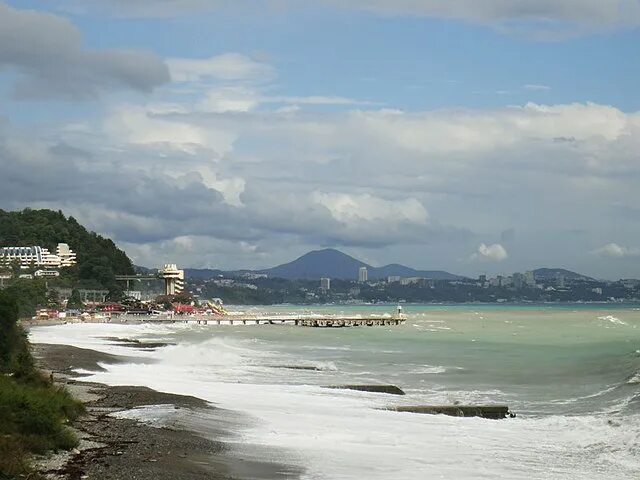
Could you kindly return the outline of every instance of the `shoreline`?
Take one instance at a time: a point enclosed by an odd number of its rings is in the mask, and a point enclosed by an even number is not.
[[[113,386],[81,380],[85,376],[73,370],[104,371],[100,364],[122,363],[128,358],[87,349],[64,345],[38,343],[32,345],[32,351],[42,372],[53,374],[55,384],[67,388],[71,394],[85,405],[87,413],[70,425],[81,441],[77,449],[36,458],[34,464],[46,478],[58,480],[102,479],[127,480],[185,480],[189,479],[232,480],[253,479],[276,480],[300,477],[301,472],[294,466],[243,459],[229,455],[229,447],[221,440],[207,438],[179,420],[180,416],[196,418],[214,413],[224,419],[224,411],[199,398],[166,393],[139,386]],[[154,425],[125,417],[127,412],[135,409],[154,406],[171,409],[177,420],[168,425]],[[228,429],[231,422],[222,420],[216,428],[220,436],[234,433]]]

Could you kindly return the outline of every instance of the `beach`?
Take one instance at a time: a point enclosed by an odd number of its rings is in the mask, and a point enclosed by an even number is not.
[[[100,384],[105,398],[95,408],[116,408],[114,423],[163,430],[169,428],[187,436],[188,451],[168,447],[179,442],[168,439],[166,451],[132,443],[128,455],[144,470],[165,461],[194,478],[223,478],[380,479],[392,477],[407,479],[439,478],[582,479],[628,479],[639,471],[640,406],[638,393],[640,362],[640,311],[636,305],[598,305],[458,306],[408,305],[405,326],[320,329],[273,325],[199,325],[194,323],[132,324],[105,323],[32,326],[29,334],[45,364],[63,374],[77,375],[72,381]],[[508,405],[518,418],[494,420],[416,414],[401,411],[410,405],[497,404]],[[263,311],[305,311],[353,314],[381,312],[388,307],[365,306],[255,307]],[[353,384],[397,385],[406,396],[324,387]],[[109,468],[98,472],[104,479],[128,457],[124,449],[106,449]],[[40,343],[73,346],[69,347],[40,347]]]
[[[245,462],[241,465],[229,465],[235,461],[224,456],[225,444],[208,439],[197,433],[176,425],[154,426],[135,420],[112,415],[147,406],[169,406],[177,412],[188,411],[190,416],[215,408],[205,401],[191,396],[169,394],[138,386],[109,386],[101,383],[81,381],[83,375],[76,373],[76,369],[95,371],[102,370],[101,364],[113,364],[123,362],[126,358],[67,345],[35,344],[31,347],[43,371],[52,373],[55,383],[66,388],[87,407],[87,414],[71,425],[81,440],[79,447],[73,451],[37,459],[38,469],[50,479],[81,479],[88,478],[121,480],[185,480],[189,479],[228,480],[240,477],[231,475],[230,470],[243,473],[243,478],[294,478],[290,468],[256,462]]]

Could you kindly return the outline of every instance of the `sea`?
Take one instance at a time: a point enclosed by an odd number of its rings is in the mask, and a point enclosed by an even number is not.
[[[128,357],[124,363],[102,365],[103,372],[82,371],[86,380],[115,385],[141,385],[168,392],[203,398],[218,408],[181,421],[204,434],[227,442],[229,454],[241,460],[272,462],[295,467],[303,479],[640,479],[640,306],[619,304],[531,305],[403,305],[408,322],[398,327],[307,328],[288,325],[200,325],[193,323],[137,324],[71,324],[31,328],[31,342],[67,344]],[[455,404],[506,404],[517,417],[499,420],[395,412],[386,408],[401,405],[448,405]],[[319,313],[357,315],[392,313],[394,305],[332,305],[320,306],[230,307],[248,313]],[[176,409],[171,406],[146,407],[122,414],[147,422],[176,425]],[[404,396],[325,388],[344,384],[393,384],[406,391]],[[151,351],[126,347],[112,337],[171,344]]]

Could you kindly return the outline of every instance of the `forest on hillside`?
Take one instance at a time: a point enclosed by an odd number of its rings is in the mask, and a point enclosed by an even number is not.
[[[81,286],[87,288],[116,288],[115,274],[134,274],[134,267],[126,253],[117,247],[112,240],[89,231],[70,216],[66,217],[62,212],[45,209],[27,209],[20,211],[5,211],[0,209],[0,246],[42,246],[54,253],[58,243],[67,243],[77,255],[77,264],[73,267],[62,269],[59,281],[66,286]]]

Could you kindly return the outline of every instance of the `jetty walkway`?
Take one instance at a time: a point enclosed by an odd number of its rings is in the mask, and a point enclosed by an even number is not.
[[[398,326],[406,323],[406,316],[402,315],[368,316],[313,315],[256,315],[232,314],[218,316],[214,315],[178,315],[162,314],[158,315],[119,313],[112,312],[108,315],[98,315],[85,318],[69,317],[63,319],[65,323],[148,323],[194,323],[202,325],[225,325],[229,326],[246,325],[287,325],[305,327],[339,328],[344,327],[387,326]]]
[[[227,315],[222,317],[176,316],[164,319],[156,318],[151,318],[145,321],[175,322],[194,323],[206,325],[289,325],[307,327],[340,328],[345,327],[380,326],[395,326],[404,324],[407,318],[401,317],[380,316],[362,317],[320,316],[261,316]]]

